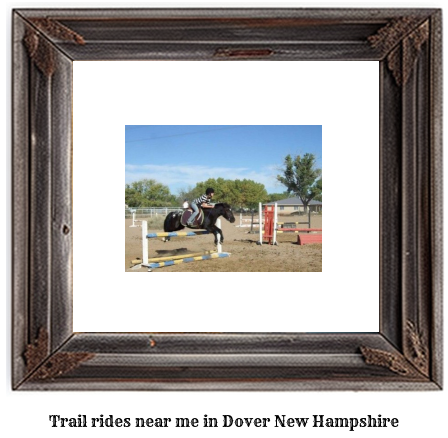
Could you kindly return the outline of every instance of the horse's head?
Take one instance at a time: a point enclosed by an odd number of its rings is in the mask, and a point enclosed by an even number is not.
[[[225,203],[221,203],[219,204],[215,204],[215,208],[223,209],[221,215],[231,223],[233,223],[235,222],[235,218],[233,214],[232,210],[229,204]]]

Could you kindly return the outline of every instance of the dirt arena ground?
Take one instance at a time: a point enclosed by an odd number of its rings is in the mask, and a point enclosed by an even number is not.
[[[186,263],[155,269],[154,272],[322,272],[322,244],[297,245],[297,234],[289,233],[277,234],[278,245],[256,245],[260,235],[249,233],[250,228],[239,228],[234,225],[239,225],[239,215],[237,215],[235,223],[231,224],[221,217],[222,230],[224,235],[223,251],[231,253],[231,257]],[[168,242],[163,242],[161,238],[147,239],[149,257],[161,257],[210,251],[215,250],[212,234],[193,237],[177,237]],[[131,219],[125,219],[125,271],[130,272],[147,272],[149,268],[143,268],[134,265],[132,261],[142,258],[142,240],[140,227],[129,227],[133,224]],[[311,215],[311,228],[322,228],[322,215]],[[278,222],[306,221],[306,219],[295,216],[283,217],[279,215]],[[148,227],[148,233],[162,232],[163,225],[156,229]],[[299,225],[305,229],[308,225]]]

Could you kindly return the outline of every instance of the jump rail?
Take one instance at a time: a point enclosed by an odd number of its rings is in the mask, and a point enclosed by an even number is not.
[[[277,228],[277,233],[290,233],[309,232],[322,232],[322,229],[320,228]]]
[[[187,257],[179,259],[176,259],[165,261],[148,263],[147,265],[142,265],[153,269],[154,268],[159,268],[167,266],[172,266],[178,264],[192,262],[197,261],[208,260],[218,258],[229,257],[229,253],[212,253],[210,254],[204,254],[200,256],[191,257]]]
[[[253,212],[252,213],[252,217],[250,218],[244,218],[243,220],[242,213],[240,213],[240,218],[239,225],[236,225],[237,228],[251,228],[251,232],[252,231],[254,227],[258,227],[261,226],[260,219],[259,217],[256,222],[254,219]]]
[[[269,244],[277,245],[277,234],[288,233],[292,234],[307,233],[308,236],[310,232],[318,232],[323,233],[321,228],[285,228],[279,227],[279,225],[292,224],[298,225],[308,223],[309,227],[311,223],[310,214],[309,215],[309,222],[277,222],[277,203],[274,203],[274,206],[266,206],[264,213],[265,220],[263,228],[260,224],[258,245],[263,245],[263,239],[268,241]],[[304,241],[311,242],[311,240],[315,241],[314,243],[322,242],[322,234],[320,234],[318,238],[314,239],[308,238],[302,239],[298,238],[298,243]],[[262,219],[262,203],[259,203],[259,215]]]
[[[158,257],[149,259],[148,254],[148,239],[156,238],[177,237],[192,237],[206,234],[210,234],[210,232],[206,230],[194,230],[184,231],[168,232],[148,233],[147,228],[147,221],[142,220],[142,252],[143,254],[141,266],[150,268],[149,270],[183,263],[229,257],[231,253],[223,252],[222,250],[222,246],[219,242],[219,235],[218,240],[217,251],[207,251],[203,253],[199,253],[180,255],[175,255],[167,257]],[[219,217],[216,223],[218,228],[221,228],[221,222]]]

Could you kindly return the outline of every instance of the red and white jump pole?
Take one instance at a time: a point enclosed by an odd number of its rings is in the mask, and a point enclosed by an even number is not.
[[[277,245],[277,232],[276,228],[277,220],[277,202],[272,206],[265,205],[264,214],[264,227],[261,226],[263,216],[262,203],[259,203],[259,218],[260,223],[259,234],[259,240],[258,244],[261,245],[263,244],[263,237],[268,240],[269,244]]]

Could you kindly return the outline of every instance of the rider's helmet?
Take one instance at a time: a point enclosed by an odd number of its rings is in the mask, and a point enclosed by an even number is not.
[[[207,188],[206,193],[206,195],[210,195],[210,194],[214,193],[214,189],[212,188]]]

